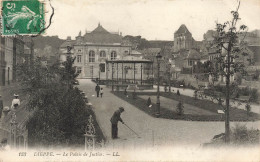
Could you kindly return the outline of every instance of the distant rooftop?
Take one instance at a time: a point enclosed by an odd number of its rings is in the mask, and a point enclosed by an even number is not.
[[[182,24],[179,28],[175,33],[177,34],[186,33],[190,33],[186,26],[184,25],[186,24]]]
[[[122,36],[121,36],[118,34],[113,34],[109,32],[104,28],[100,24],[100,22],[97,27],[98,28],[95,28],[92,32],[88,33],[87,33],[82,37],[84,37],[84,41],[87,42],[102,44],[108,44],[121,43],[122,41]]]

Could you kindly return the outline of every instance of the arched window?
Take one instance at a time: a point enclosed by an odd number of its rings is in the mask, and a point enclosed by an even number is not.
[[[106,54],[105,51],[100,51],[100,58],[106,58]]]
[[[91,50],[89,53],[89,62],[95,62],[95,52]]]
[[[116,51],[112,51],[111,54],[111,60],[115,60],[117,57]]]

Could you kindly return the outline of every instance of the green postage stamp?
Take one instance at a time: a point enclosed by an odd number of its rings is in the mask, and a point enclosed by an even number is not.
[[[3,1],[2,2],[2,35],[7,35],[5,36],[18,34],[21,35],[33,35],[41,33],[45,26],[44,15],[44,4],[40,2],[37,0],[15,0],[17,1],[9,0],[5,0]]]

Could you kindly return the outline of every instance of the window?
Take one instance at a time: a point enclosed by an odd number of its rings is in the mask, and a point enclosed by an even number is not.
[[[192,66],[193,64],[192,60],[189,60],[188,63],[189,66]]]
[[[77,72],[79,75],[82,71],[82,68],[81,67],[77,67]]]
[[[102,63],[100,65],[99,63],[100,71],[101,72],[105,72],[105,65],[106,64]]]
[[[117,57],[116,51],[112,51],[111,54],[111,60],[115,60]]]
[[[129,51],[127,50],[126,49],[125,54],[129,54]]]
[[[78,49],[78,52],[82,52],[82,50],[80,49]]]
[[[95,62],[95,52],[94,51],[90,51],[89,54],[89,62]]]
[[[81,55],[77,55],[77,62],[80,63],[81,63]]]
[[[100,51],[100,56],[101,58],[105,58],[106,56],[106,55],[105,51]]]
[[[138,72],[138,68],[136,66],[134,69],[134,73],[137,74]]]

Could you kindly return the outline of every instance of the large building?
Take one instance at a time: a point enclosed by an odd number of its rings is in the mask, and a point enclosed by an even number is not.
[[[1,47],[0,52],[0,85],[4,86],[5,85],[16,79],[16,77],[17,65],[20,64],[25,63],[30,64],[32,60],[33,54],[33,43],[31,37],[20,36],[16,36],[14,37],[1,37],[0,42]]]
[[[76,67],[78,72],[80,73],[79,78],[92,78],[109,79],[110,75],[108,74],[109,70],[111,73],[111,65],[109,66],[110,63],[117,60],[121,60],[119,65],[114,66],[119,66],[118,69],[121,70],[125,66],[129,66],[121,63],[125,61],[123,59],[129,60],[129,58],[132,60],[138,60],[142,59],[141,54],[131,49],[131,46],[123,44],[122,36],[118,33],[110,33],[99,24],[98,24],[97,28],[92,31],[93,32],[86,33],[82,36],[81,31],[74,41],[70,38],[72,37],[68,37],[66,41],[61,45],[59,50],[60,58],[61,62],[65,61],[67,56],[70,55],[76,57],[74,64]],[[138,71],[137,68],[137,64],[135,70]],[[122,72],[115,72],[118,73]]]

